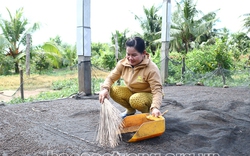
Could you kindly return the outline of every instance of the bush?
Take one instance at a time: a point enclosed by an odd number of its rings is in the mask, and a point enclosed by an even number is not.
[[[217,41],[216,44],[216,45],[205,46],[204,48],[200,49],[195,49],[187,54],[186,57],[186,65],[189,69],[195,73],[204,73],[213,71],[217,69],[218,68],[222,68],[228,70],[230,70],[233,66],[233,57],[231,52],[226,48],[226,44],[222,43],[221,41]]]
[[[212,71],[216,69],[217,67],[217,63],[215,57],[215,52],[213,48],[208,48],[206,49],[196,49],[190,52],[186,55],[186,66],[187,66],[189,70],[193,71],[195,73],[204,73]]]
[[[0,61],[1,59],[0,64],[0,75],[8,75],[12,73],[12,70],[16,69],[15,68],[15,62],[13,58],[9,56],[4,55],[6,54],[1,54],[0,52]]]
[[[168,67],[169,65],[168,72],[168,78],[167,82],[170,83],[176,83],[177,80],[181,79],[181,69],[182,65],[181,63],[182,59],[182,55],[180,53],[176,52],[171,52],[169,55],[169,62]]]
[[[41,54],[40,53],[39,57],[36,57],[34,62],[35,64],[35,68],[39,73],[40,74],[44,71],[49,69],[50,68],[51,68],[50,64],[47,59],[45,55]]]

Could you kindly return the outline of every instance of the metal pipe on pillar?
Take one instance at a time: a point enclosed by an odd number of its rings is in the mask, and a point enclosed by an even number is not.
[[[79,93],[83,93],[87,96],[92,94],[91,91],[91,37],[90,16],[90,0],[77,0],[77,44],[78,64],[78,77],[79,89]]]

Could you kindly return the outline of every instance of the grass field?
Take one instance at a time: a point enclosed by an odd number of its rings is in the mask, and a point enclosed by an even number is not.
[[[20,75],[0,76],[0,101],[8,101],[8,103],[13,104],[34,101],[48,100],[61,98],[68,97],[79,92],[78,77],[78,70],[74,70],[72,71],[68,69],[57,69],[59,70],[48,71],[44,74],[31,74],[29,77],[24,74],[23,78],[24,82],[24,91],[25,93],[23,101],[18,94],[20,91]],[[240,73],[238,72],[232,73],[231,77],[226,79],[226,85],[232,87],[250,87],[249,80],[249,70]],[[91,92],[94,94],[100,91],[100,84],[102,83],[109,73],[109,72],[96,69],[97,68],[91,68]],[[216,87],[223,87],[223,82],[221,76],[211,75],[210,77],[206,77],[203,81],[205,86]],[[190,79],[185,82],[185,85],[193,85],[197,81]],[[123,81],[120,82],[123,84]]]
[[[78,70],[73,70],[73,71],[66,69],[62,69],[58,70],[49,71],[44,74],[32,74],[28,76],[24,74],[23,76],[24,98],[23,100],[20,96],[20,75],[0,76],[0,100],[11,104],[15,104],[19,103],[36,101],[57,99],[60,98],[68,97],[73,94],[78,93]],[[97,69],[91,68],[91,89],[93,93],[99,92],[100,87],[100,83],[102,83],[109,72],[105,72]]]
[[[25,89],[29,90],[41,88],[49,88],[51,87],[53,82],[78,78],[78,70],[72,70],[74,71],[67,70],[63,69],[65,70],[55,70],[51,72],[49,72],[45,74],[40,75],[38,74],[32,74],[29,76],[23,75],[24,87]],[[20,87],[20,75],[11,75],[9,76],[0,76],[0,91],[7,90],[14,90]],[[108,73],[100,70],[94,69],[92,71],[92,77],[95,78],[104,78],[106,77]]]

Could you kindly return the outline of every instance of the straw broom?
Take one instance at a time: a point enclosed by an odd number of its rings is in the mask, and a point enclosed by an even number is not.
[[[100,119],[98,128],[97,133],[96,141],[102,146],[110,147],[114,147],[119,144],[119,143],[121,140],[121,136],[122,122],[123,120],[120,115],[121,112],[115,107],[111,104],[109,100],[105,98],[104,102],[101,106],[100,113]]]

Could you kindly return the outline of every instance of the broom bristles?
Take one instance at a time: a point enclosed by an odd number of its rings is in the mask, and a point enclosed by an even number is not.
[[[120,115],[121,112],[115,107],[112,105],[108,99],[105,99],[103,104],[101,105],[100,114],[100,119],[99,126],[97,132],[97,136],[96,140],[99,144],[103,146],[114,147],[119,144],[119,143],[121,140],[121,136],[122,122],[123,120],[121,116]]]

